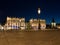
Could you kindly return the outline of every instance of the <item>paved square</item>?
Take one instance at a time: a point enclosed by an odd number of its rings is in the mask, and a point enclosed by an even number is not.
[[[1,31],[0,34],[0,45],[60,45],[60,31],[43,31],[31,32],[27,32],[21,31],[23,32],[15,31],[10,31],[4,32],[6,31]]]

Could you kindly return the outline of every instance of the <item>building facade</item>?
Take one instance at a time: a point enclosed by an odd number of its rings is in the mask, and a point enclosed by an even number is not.
[[[39,22],[37,19],[30,19],[30,24],[32,29],[37,30],[38,30]],[[40,29],[42,30],[46,28],[46,21],[41,19],[40,20]]]
[[[54,19],[52,19],[51,26],[51,28],[56,28],[56,23]]]
[[[18,18],[12,17],[14,18],[8,17],[7,16],[7,20],[5,25],[4,26],[4,30],[8,29],[6,30],[11,29],[23,29],[21,30],[25,29],[25,18]]]

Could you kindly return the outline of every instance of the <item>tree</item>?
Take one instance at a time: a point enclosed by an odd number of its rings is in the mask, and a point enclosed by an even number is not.
[[[31,28],[31,26],[29,22],[27,22],[26,25],[27,28],[25,29],[30,30]]]

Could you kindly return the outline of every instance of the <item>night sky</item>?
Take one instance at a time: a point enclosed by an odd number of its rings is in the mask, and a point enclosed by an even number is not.
[[[7,16],[12,17],[24,17],[26,20],[27,21],[32,18],[38,18],[37,9],[39,6],[41,10],[40,19],[45,19],[47,24],[49,24],[52,20],[52,18],[54,18],[56,22],[56,23],[60,23],[60,1],[58,0],[1,0],[0,3],[0,23],[4,23],[6,20],[6,18]]]

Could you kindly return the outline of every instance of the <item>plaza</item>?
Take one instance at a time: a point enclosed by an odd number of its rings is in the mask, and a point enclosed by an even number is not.
[[[60,30],[55,31],[57,30],[50,30],[48,31],[34,31],[30,32],[20,31],[1,31],[0,34],[0,45],[60,45],[60,37],[59,33],[60,35]]]

